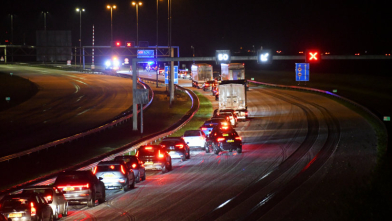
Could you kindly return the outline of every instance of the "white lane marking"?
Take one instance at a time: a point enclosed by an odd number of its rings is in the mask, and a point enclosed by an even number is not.
[[[84,111],[77,114],[77,116],[81,115],[89,111],[91,109],[88,109]]]
[[[78,102],[86,95],[81,95],[83,96],[80,96],[76,102]]]
[[[80,86],[76,84],[74,84],[74,86],[76,90],[74,93],[78,93],[79,89],[80,91]]]
[[[73,79],[73,80],[83,84],[88,85],[88,84],[84,82],[79,80]]]

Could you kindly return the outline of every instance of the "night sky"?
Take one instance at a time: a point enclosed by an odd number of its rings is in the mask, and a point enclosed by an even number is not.
[[[256,49],[261,46],[275,50],[281,50],[286,54],[293,54],[308,48],[318,48],[322,50],[329,51],[333,54],[362,53],[366,51],[370,54],[390,53],[392,49],[392,12],[387,1],[306,1],[284,0],[244,1],[216,0],[211,1],[199,0],[172,0],[172,45],[180,46],[181,56],[192,56],[191,44],[195,47],[196,56],[213,56],[216,49],[230,49],[237,52],[241,46],[246,50],[252,49],[253,45]],[[10,14],[14,14],[14,44],[35,45],[35,30],[44,30],[44,20],[42,11],[48,11],[47,22],[47,30],[72,30],[72,45],[78,45],[79,31],[79,13],[75,11],[75,7],[82,7],[87,10],[82,15],[82,45],[91,45],[92,39],[92,25],[95,24],[95,45],[109,45],[110,39],[110,10],[106,9],[106,4],[116,4],[118,8],[113,11],[114,39],[124,41],[128,40],[136,41],[136,8],[132,7],[130,0],[42,0],[38,1],[14,0],[2,0],[0,11],[0,40],[3,45],[6,39],[10,40],[11,24]],[[139,41],[149,41],[151,46],[156,44],[156,0],[143,0],[143,6],[139,6]],[[159,1],[159,45],[167,45],[167,0]]]

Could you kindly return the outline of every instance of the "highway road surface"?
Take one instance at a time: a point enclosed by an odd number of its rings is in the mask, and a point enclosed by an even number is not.
[[[171,172],[163,174],[158,171],[147,173],[147,180],[137,184],[135,189],[125,192],[121,190],[107,190],[107,202],[90,209],[82,205],[72,206],[69,217],[64,220],[302,220],[318,220],[334,213],[323,209],[323,203],[338,200],[333,197],[343,188],[348,188],[357,180],[368,176],[375,163],[376,155],[376,139],[372,128],[361,116],[337,102],[316,94],[294,91],[252,87],[248,94],[248,103],[250,120],[238,123],[237,130],[244,142],[242,154],[224,152],[217,156],[212,153],[207,154],[201,150],[193,150],[190,160],[173,162],[174,167]],[[216,108],[217,103],[209,93],[198,90],[209,98]],[[190,80],[180,80],[180,84],[188,84]]]
[[[35,83],[40,89],[38,93],[30,99],[23,103],[17,106],[2,112],[0,116],[0,157],[12,153],[13,153],[85,131],[92,128],[100,126],[129,110],[132,105],[132,80],[116,77],[102,75],[71,72],[52,69],[31,67],[18,65],[1,65],[0,72],[11,73],[26,78]]]

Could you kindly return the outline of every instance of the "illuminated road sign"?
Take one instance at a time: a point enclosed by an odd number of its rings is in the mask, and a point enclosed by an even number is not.
[[[316,50],[307,50],[305,54],[305,62],[308,63],[319,63],[321,59],[321,55],[320,51]]]
[[[230,50],[216,50],[216,60],[217,64],[219,64],[224,63],[229,64],[231,60],[231,57]]]
[[[169,84],[169,78],[170,66],[166,66],[164,67],[165,79],[165,84]]]
[[[178,84],[178,66],[174,66],[174,84]]]
[[[296,81],[309,81],[309,63],[295,63]]]
[[[257,60],[258,64],[268,64],[272,63],[272,55],[271,50],[263,49],[261,49],[257,51]]]

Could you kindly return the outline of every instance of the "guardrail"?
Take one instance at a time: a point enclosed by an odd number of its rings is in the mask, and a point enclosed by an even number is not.
[[[8,155],[0,158],[0,162],[8,161],[17,158],[36,152],[38,152],[45,149],[69,142],[100,131],[116,126],[121,123],[128,120],[133,117],[133,113],[128,115],[112,121],[99,127],[80,133],[64,138],[54,141],[23,151],[13,154]],[[149,103],[144,106],[143,109],[147,108],[151,103],[153,99],[153,90],[146,84],[138,82],[141,85],[146,89],[148,87],[151,92],[152,95]],[[138,112],[139,113],[140,109]]]
[[[361,109],[370,115],[374,118],[377,119],[378,123],[380,123],[385,131],[387,131],[385,124],[383,123],[379,117],[367,108],[349,99],[338,95],[331,92],[313,88],[309,88],[297,86],[292,86],[273,84],[267,83],[254,81],[252,80],[246,80],[249,82],[256,84],[265,85],[265,86],[281,88],[285,88],[297,90],[309,91],[314,92],[321,93],[327,95],[332,96],[339,99],[351,104]]]
[[[180,129],[190,121],[194,115],[198,110],[200,105],[198,97],[192,91],[176,85],[177,89],[184,91],[189,95],[192,101],[192,105],[189,111],[178,121],[174,124],[168,128],[159,132],[152,134],[140,139],[122,146],[114,150],[107,153],[102,154],[89,160],[83,162],[68,168],[34,179],[12,187],[5,190],[0,191],[0,195],[2,195],[13,192],[17,191],[25,187],[33,185],[38,185],[49,184],[53,182],[55,178],[61,171],[80,170],[87,170],[92,168],[96,165],[103,160],[108,160],[112,159],[116,156],[125,154],[130,152],[138,148],[142,145],[155,142],[174,133],[175,132]],[[144,109],[152,102],[152,98],[149,103],[142,108]]]

